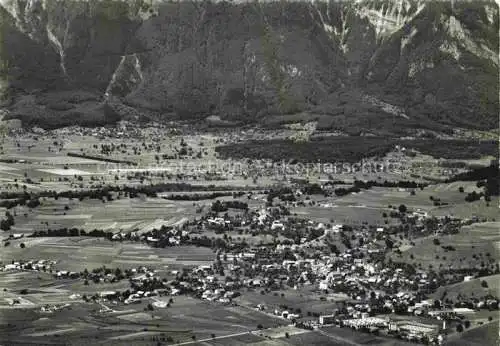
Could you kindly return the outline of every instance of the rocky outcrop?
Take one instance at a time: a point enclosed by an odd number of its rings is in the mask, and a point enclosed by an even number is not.
[[[12,116],[44,126],[59,126],[78,113],[84,125],[87,118],[95,120],[99,103],[113,103],[112,109],[127,109],[126,114],[148,114],[171,119],[200,119],[214,114],[224,121],[255,122],[273,115],[307,111],[331,118],[330,124],[358,125],[388,124],[398,108],[397,123],[404,127],[445,125],[478,128],[498,127],[498,8],[494,2],[365,1],[341,2],[336,1],[252,2],[231,3],[225,2],[112,1],[0,0],[1,43],[0,48],[1,69],[0,90]]]

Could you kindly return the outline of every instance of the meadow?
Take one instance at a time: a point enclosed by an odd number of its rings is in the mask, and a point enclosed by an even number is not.
[[[463,282],[458,283],[444,287],[440,287],[432,296],[436,299],[440,299],[446,291],[446,298],[456,301],[459,296],[464,297],[480,297],[488,295],[496,296],[500,296],[500,274],[479,278],[473,279],[469,281]],[[483,280],[487,283],[487,287],[483,287],[482,284]]]
[[[392,259],[398,262],[404,262],[421,265],[424,268],[428,268],[430,264],[435,268],[441,267],[458,269],[463,268],[478,267],[483,263],[488,266],[493,266],[497,263],[500,263],[500,235],[498,231],[500,224],[499,222],[488,222],[484,223],[477,223],[470,226],[465,226],[460,229],[459,233],[446,235],[439,237],[439,245],[436,245],[434,240],[438,237],[431,236],[413,239],[415,246],[406,247],[402,251],[401,255],[393,254]],[[445,249],[441,246],[451,246],[456,250],[450,251]]]
[[[305,316],[309,316],[313,314],[331,314],[334,309],[342,305],[342,302],[350,298],[341,294],[324,294],[310,288],[300,288],[297,290],[275,291],[262,294],[262,290],[258,289],[246,292],[236,299],[239,304],[255,308],[259,304],[266,306],[266,312],[273,313],[275,309],[282,311],[286,310],[292,313],[299,312]],[[321,297],[325,298],[323,301]]]

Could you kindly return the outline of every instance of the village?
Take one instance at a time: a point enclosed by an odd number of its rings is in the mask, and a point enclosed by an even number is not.
[[[461,332],[479,310],[498,311],[499,301],[497,296],[477,296],[457,300],[428,298],[440,287],[499,273],[498,267],[456,268],[414,266],[410,263],[398,262],[390,255],[398,252],[400,246],[420,238],[432,237],[436,240],[448,233],[458,233],[461,227],[471,225],[480,220],[429,217],[424,211],[409,212],[401,205],[395,212],[402,222],[399,226],[375,227],[370,225],[354,226],[316,222],[305,218],[291,217],[287,203],[274,205],[272,196],[266,208],[252,210],[244,203],[214,202],[211,208],[200,218],[177,227],[164,227],[140,235],[115,233],[110,241],[138,241],[153,247],[172,247],[190,245],[211,247],[216,254],[216,260],[212,264],[186,268],[170,272],[170,279],[160,276],[156,270],[147,267],[129,268],[94,268],[80,272],[55,269],[56,260],[42,259],[6,264],[0,269],[4,271],[41,271],[50,273],[57,279],[83,280],[86,286],[95,287],[94,295],[72,297],[104,304],[140,304],[147,301],[146,310],[169,308],[173,301],[157,300],[156,297],[185,295],[224,305],[246,305],[256,310],[288,320],[290,324],[306,329],[332,325],[429,344],[442,344],[447,334]],[[315,296],[324,307],[321,311],[307,311],[298,300],[296,305],[281,302],[279,298],[294,292],[306,292]],[[269,234],[274,239],[267,244],[249,243],[227,233],[260,235]],[[99,291],[99,284],[127,280],[131,286],[125,291]],[[210,238],[203,236],[207,231],[218,236]],[[409,224],[412,230],[404,232]],[[252,300],[245,300],[250,293]]]
[[[338,162],[304,162],[287,158],[279,141],[290,141],[302,127],[271,130],[254,129],[192,130],[188,126],[152,123],[146,126],[122,122],[115,127],[11,130],[0,172],[3,178],[1,206],[6,213],[0,222],[2,244],[0,282],[4,312],[29,311],[56,319],[76,309],[105,325],[133,318],[135,324],[128,324],[130,338],[156,338],[155,332],[141,329],[165,328],[183,319],[193,329],[167,334],[177,343],[224,337],[229,324],[236,334],[249,330],[260,338],[278,337],[292,339],[306,333],[312,339],[331,338],[345,344],[361,335],[382,342],[444,344],[498,322],[498,267],[495,200],[490,175],[497,171],[488,159],[472,170],[467,162],[436,159],[407,147],[418,140],[385,143],[382,139],[366,139],[378,155],[355,162],[363,147],[350,156],[341,153]],[[275,155],[241,156],[238,145],[263,140],[280,148]],[[235,312],[241,320],[243,312],[250,314],[243,327],[232,324],[224,318]],[[200,319],[210,319],[212,310],[217,317],[210,328],[196,330]],[[336,133],[331,136],[340,145],[350,145],[351,138]],[[308,156],[310,143],[295,143]],[[103,339],[112,340],[122,336],[109,332]],[[25,283],[17,289],[16,282]]]
[[[454,346],[500,346],[500,207],[498,41],[499,1],[325,1],[3,0],[0,9],[0,346],[48,345],[55,346],[398,346],[431,345]]]

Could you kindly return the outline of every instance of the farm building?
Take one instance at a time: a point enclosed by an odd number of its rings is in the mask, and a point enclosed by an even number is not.
[[[321,315],[319,318],[319,323],[322,325],[329,324],[333,324],[335,319],[335,315]]]
[[[435,324],[427,324],[414,321],[405,320],[403,321],[391,321],[389,324],[389,330],[405,332],[412,334],[419,335],[436,336],[439,332],[439,325]]]

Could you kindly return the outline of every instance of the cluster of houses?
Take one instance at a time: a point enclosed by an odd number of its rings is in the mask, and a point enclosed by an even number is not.
[[[30,270],[48,272],[52,272],[52,269],[56,262],[57,261],[41,259],[40,260],[14,261],[0,266],[0,271],[15,271]],[[61,271],[56,273],[60,275]]]
[[[165,125],[158,123],[153,123],[146,127],[136,125],[127,121],[120,121],[117,126],[111,127],[96,127],[90,128],[75,126],[60,128],[50,131],[50,135],[55,135],[58,139],[67,136],[90,136],[101,139],[118,138],[133,138],[137,139],[148,138],[158,138],[164,131]],[[45,132],[37,131],[41,134],[47,133]]]

